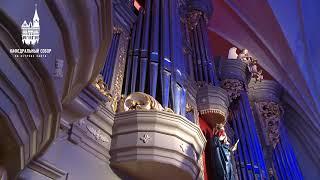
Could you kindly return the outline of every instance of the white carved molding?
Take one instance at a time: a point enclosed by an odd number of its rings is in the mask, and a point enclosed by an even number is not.
[[[200,128],[195,124],[183,117],[169,112],[153,110],[133,110],[116,114],[113,128],[112,143],[110,152],[111,156],[110,162],[112,166],[119,168],[122,170],[129,171],[129,174],[139,178],[151,178],[151,174],[160,173],[160,171],[165,170],[167,174],[171,176],[172,179],[179,178],[174,176],[182,176],[187,179],[195,179],[201,171],[199,165],[199,158],[203,152],[206,140]],[[144,169],[146,173],[142,174],[135,170],[138,167]],[[172,171],[179,171],[179,173],[169,173]],[[153,167],[151,172],[148,167]],[[143,163],[148,160],[148,164]]]

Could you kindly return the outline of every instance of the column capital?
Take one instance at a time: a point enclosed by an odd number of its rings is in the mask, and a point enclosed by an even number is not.
[[[262,126],[265,131],[266,141],[268,145],[276,146],[280,140],[280,130],[279,132],[281,118],[284,112],[284,109],[281,104],[280,101],[282,90],[281,86],[275,81],[271,80],[263,80],[260,82],[250,82],[248,86],[249,96],[250,101],[255,102]]]
[[[229,96],[232,100],[236,100],[239,96],[240,98],[240,92],[245,90],[245,86],[243,82],[237,79],[224,79],[221,84],[221,87],[227,91]]]
[[[183,17],[182,16],[181,20],[184,24],[188,24],[187,25],[190,30],[193,30],[199,23],[200,19],[203,14],[204,13],[198,10],[193,10],[195,9],[187,11]]]
[[[189,11],[196,10],[202,12],[206,17],[210,18],[213,13],[213,6],[212,1],[208,0],[189,0],[187,3],[187,10]]]
[[[257,106],[260,116],[261,114],[263,128],[265,129],[266,137],[267,142],[275,148],[275,146],[279,143],[280,139],[280,129],[279,131],[280,126],[280,122],[284,111],[282,106],[278,103],[270,101],[268,102],[262,101],[258,103],[257,102]]]

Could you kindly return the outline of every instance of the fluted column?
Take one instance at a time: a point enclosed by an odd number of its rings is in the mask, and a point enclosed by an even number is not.
[[[192,5],[190,11],[185,15],[184,22],[188,27],[188,33],[187,37],[190,39],[190,43],[192,52],[192,58],[190,64],[194,65],[190,69],[191,76],[194,77],[195,81],[199,82],[201,84],[206,83],[215,85],[217,81],[213,64],[212,56],[210,52],[208,40],[207,23],[208,16],[210,16],[210,11],[209,13],[204,10],[205,9],[197,8],[192,9]]]
[[[229,59],[221,62],[221,71],[220,76],[221,80],[220,85],[228,92],[229,96],[232,101],[230,108],[230,123],[231,123],[235,133],[235,138],[239,139],[239,143],[238,148],[235,154],[236,164],[237,162],[238,177],[241,179],[266,179],[267,177],[265,164],[263,156],[263,153],[255,126],[254,118],[251,109],[247,92],[247,85],[251,77],[247,64],[237,59]]]
[[[251,83],[249,86],[250,98],[252,102],[256,116],[259,122],[260,128],[262,131],[262,138],[266,156],[267,165],[269,170],[269,177],[273,176],[279,179],[303,179],[297,162],[292,148],[286,133],[286,129],[283,123],[283,117],[284,109],[281,104],[280,98],[282,89],[280,85],[276,82],[271,80],[264,80],[261,82],[255,83]]]
[[[182,28],[180,18],[181,17],[180,13],[178,0],[172,0],[168,1],[164,0],[151,0],[146,2],[144,7],[140,9],[138,18],[132,30],[127,63],[126,65],[125,82],[123,92],[126,95],[138,91],[148,93],[159,101],[165,109],[171,108],[176,113],[184,116],[186,111],[186,90],[185,86],[186,82],[186,63],[183,54],[183,49]]]

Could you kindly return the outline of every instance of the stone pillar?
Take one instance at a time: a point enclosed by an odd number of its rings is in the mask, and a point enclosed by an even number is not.
[[[302,179],[301,173],[287,135],[286,130],[282,121],[283,121],[284,108],[282,106],[280,99],[282,91],[281,86],[277,82],[270,80],[263,80],[262,82],[254,83],[250,83],[249,86],[250,99],[252,102],[253,108],[256,116],[257,122],[260,126],[261,134],[261,140],[265,150],[265,157],[270,178],[271,176],[276,177],[276,175],[278,179]]]
[[[263,153],[255,126],[254,118],[251,109],[247,92],[247,86],[251,78],[251,74],[247,64],[238,59],[230,59],[221,61],[221,65],[220,80],[221,78],[220,86],[227,91],[232,102],[230,108],[230,123],[234,130],[236,139],[239,139],[239,143],[238,148],[235,154],[235,158],[237,165],[237,170],[239,179],[249,179],[253,178],[262,179],[266,179],[267,177]]]

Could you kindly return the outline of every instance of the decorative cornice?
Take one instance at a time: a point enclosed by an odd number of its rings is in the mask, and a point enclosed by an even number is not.
[[[270,80],[264,80],[261,82],[255,82],[257,83],[251,82],[249,83],[248,88],[249,96],[250,100],[255,102],[266,101],[280,102],[280,100],[282,93],[282,87],[276,81]]]
[[[221,65],[220,76],[222,80],[227,79],[235,79],[239,80],[243,82],[246,87],[251,78],[251,74],[248,68],[247,64],[239,60],[235,59],[226,59],[228,60],[223,60],[221,61]]]

